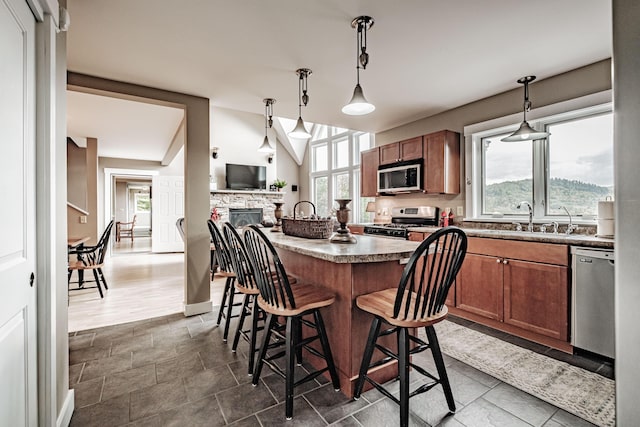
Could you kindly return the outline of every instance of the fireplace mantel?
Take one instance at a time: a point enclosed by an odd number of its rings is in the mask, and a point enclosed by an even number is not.
[[[213,190],[209,192],[212,194],[220,193],[231,194],[253,194],[274,195],[283,195],[287,193],[285,192],[277,192],[261,190],[234,190],[223,189],[219,190]]]

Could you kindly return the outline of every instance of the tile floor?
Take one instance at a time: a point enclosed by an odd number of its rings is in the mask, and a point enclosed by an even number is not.
[[[69,338],[70,352],[70,385],[75,391],[75,410],[70,426],[273,426],[289,425],[304,426],[392,426],[398,424],[398,407],[375,390],[364,393],[361,399],[354,401],[334,391],[329,383],[322,378],[296,389],[293,421],[284,421],[284,381],[267,368],[263,371],[260,386],[253,387],[247,374],[246,343],[242,342],[237,353],[231,352],[230,345],[221,340],[221,329],[215,325],[214,313],[187,318],[178,314],[113,326],[71,333]],[[410,400],[412,426],[540,426],[551,427],[592,425],[585,421],[523,392],[454,359],[444,356],[457,405],[456,414],[449,414],[444,397],[439,387]],[[420,365],[433,367],[429,351],[417,356]]]

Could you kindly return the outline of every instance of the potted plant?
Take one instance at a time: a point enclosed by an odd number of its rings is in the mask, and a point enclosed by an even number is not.
[[[281,189],[287,185],[287,182],[285,180],[277,179],[273,182],[273,184],[277,189],[277,191],[281,191]]]

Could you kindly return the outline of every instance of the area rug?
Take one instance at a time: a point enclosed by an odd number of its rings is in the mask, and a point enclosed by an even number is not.
[[[442,351],[446,354],[498,379],[564,410],[599,426],[615,426],[615,382],[599,375],[503,341],[448,321],[443,321],[436,325],[436,329]]]

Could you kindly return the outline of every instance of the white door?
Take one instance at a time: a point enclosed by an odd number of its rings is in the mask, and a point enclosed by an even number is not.
[[[31,278],[35,271],[35,45],[35,20],[25,0],[0,0],[0,145],[2,152],[0,156],[0,192],[3,205],[0,214],[0,426],[37,426],[36,309],[36,282]]]
[[[176,226],[177,219],[184,216],[184,176],[153,176],[152,183],[152,252],[180,252],[184,251],[184,244]]]

